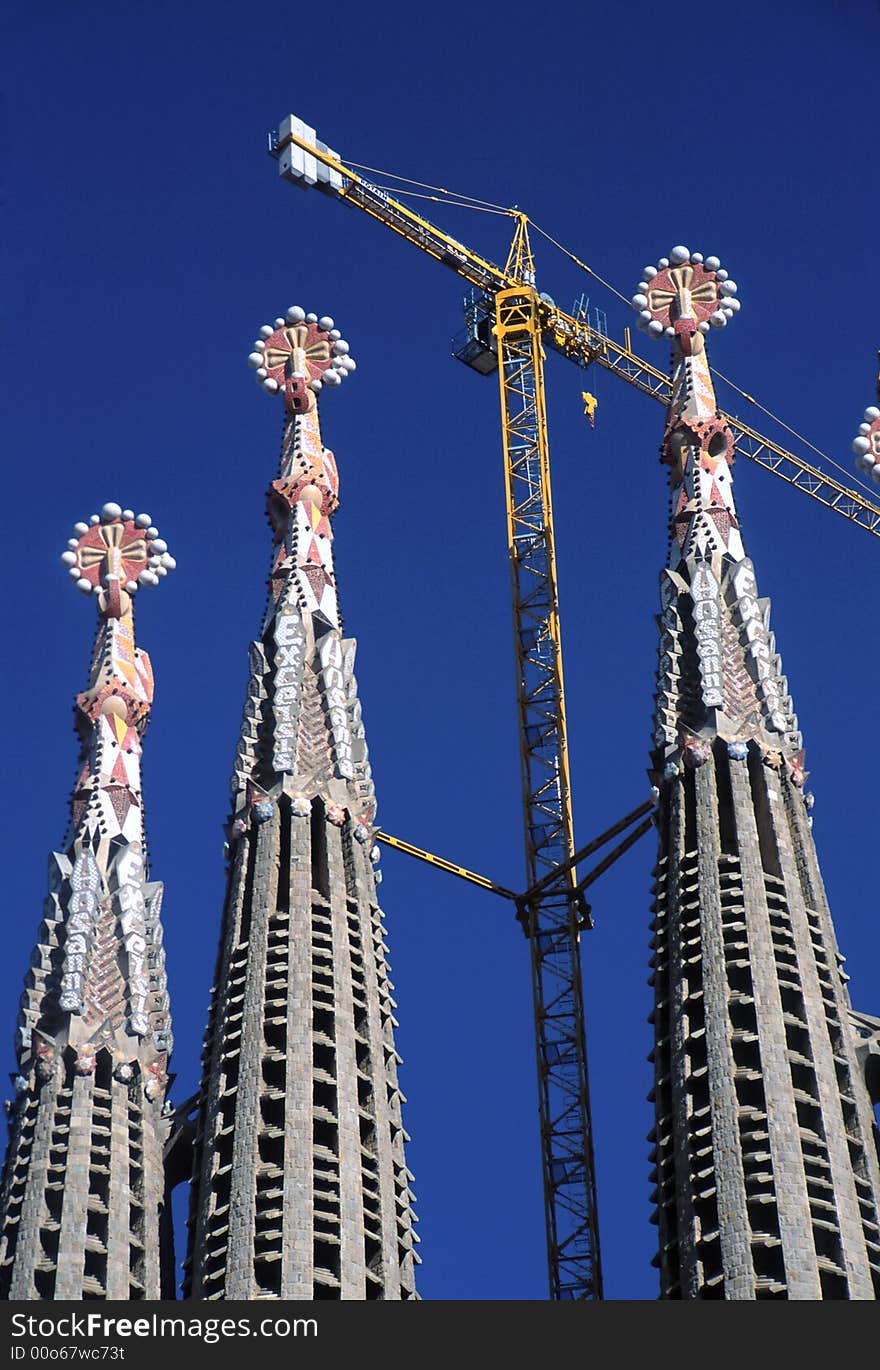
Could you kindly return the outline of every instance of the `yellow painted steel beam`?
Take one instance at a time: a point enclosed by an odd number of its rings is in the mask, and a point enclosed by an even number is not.
[[[273,155],[280,153],[284,147],[292,143],[343,177],[345,182],[340,193],[341,200],[355,205],[367,214],[451,269],[480,289],[493,291],[513,282],[500,267],[475,253],[408,207],[373,184],[336,158],[291,131],[273,147]]]
[[[377,840],[394,849],[416,858],[436,868],[456,876],[483,889],[515,902],[518,897],[514,892],[484,876],[471,871],[466,868],[387,833],[379,830],[376,834]]]
[[[720,409],[719,414],[734,432],[737,456],[744,456],[876,537],[880,537],[880,508],[859,491],[848,486],[762,434],[737,417]],[[554,349],[583,366],[598,364],[663,404],[668,404],[671,389],[669,378],[635,353],[629,345],[622,345],[579,320],[542,302],[545,338]]]
[[[495,334],[499,353],[499,383],[509,562],[513,608],[524,828],[527,842],[527,882],[534,885],[547,868],[568,860],[574,852],[572,807],[559,612],[542,345],[537,295],[533,287],[520,286],[496,292]],[[549,772],[539,778],[541,766],[529,741],[535,729],[545,745],[551,734],[553,760]],[[511,255],[517,262],[531,261],[523,224],[519,224]],[[554,829],[540,844],[536,841],[536,812],[539,808]],[[527,645],[533,625],[534,643]]]

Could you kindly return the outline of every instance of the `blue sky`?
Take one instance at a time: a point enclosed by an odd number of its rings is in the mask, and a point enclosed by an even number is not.
[[[628,296],[645,266],[679,242],[719,256],[739,284],[743,311],[710,348],[716,366],[854,474],[849,448],[876,377],[876,78],[880,9],[866,0],[710,4],[689,13],[648,4],[509,4],[418,13],[411,5],[257,8],[238,3],[49,3],[6,11],[5,225],[12,265],[0,310],[5,388],[3,926],[0,1008],[9,1070],[14,1013],[44,894],[47,852],[61,841],[77,752],[69,711],[86,678],[94,610],[69,589],[59,558],[72,524],[111,500],[151,512],[179,565],[174,577],[138,597],[138,641],[152,656],[158,685],[144,768],[153,875],[164,883],[179,1102],[194,1090],[223,895],[222,832],[251,639],[258,630],[270,556],[262,495],[276,468],[281,410],[255,388],[245,360],[258,327],[294,303],[335,317],[359,363],[355,377],[321,403],[324,434],[342,473],[335,553],[346,630],[359,640],[357,671],[384,828],[517,888],[522,882],[518,757],[496,385],[451,360],[448,340],[462,326],[458,279],[355,211],[282,183],[265,151],[267,131],[294,111],[348,159],[522,209]],[[421,1293],[429,1299],[542,1299],[546,1288],[527,947],[506,905],[391,852],[382,864],[422,1243]],[[646,797],[657,599],[668,517],[660,406],[603,372],[590,378],[600,403],[595,430],[581,416],[582,373],[551,356],[547,376],[576,829],[584,843]],[[819,851],[856,1007],[880,1013],[875,895],[878,542],[743,459],[735,469],[738,508],[805,735]],[[584,969],[606,1293],[610,1298],[655,1298],[648,1196],[648,937],[651,836],[592,891],[596,928],[584,940]],[[585,289],[619,338],[630,314],[538,239],[538,285],[567,307]],[[429,205],[427,215],[486,256],[504,261],[510,232],[504,218]],[[722,389],[721,404],[784,442],[769,420]],[[665,348],[637,335],[640,350],[665,367]]]

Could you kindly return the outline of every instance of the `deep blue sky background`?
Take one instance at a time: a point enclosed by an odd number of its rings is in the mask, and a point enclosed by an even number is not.
[[[877,325],[876,98],[880,10],[867,0],[792,0],[670,8],[643,2],[414,8],[411,4],[284,6],[49,1],[5,10],[5,225],[12,259],[2,307],[4,401],[3,944],[0,1021],[9,1069],[14,1013],[45,890],[46,853],[61,840],[76,757],[70,706],[86,675],[95,611],[70,589],[58,560],[71,526],[110,498],[151,512],[179,563],[174,577],[138,598],[138,639],[153,657],[158,693],[144,761],[153,875],[166,881],[165,924],[177,1042],[175,1100],[194,1091],[222,900],[222,831],[251,638],[258,630],[270,549],[262,495],[276,468],[281,406],[256,390],[245,360],[258,327],[294,302],[338,319],[360,368],[322,407],[324,435],[342,470],[335,553],[347,630],[359,639],[358,673],[384,828],[518,888],[522,881],[519,781],[496,385],[450,359],[462,291],[456,278],[359,213],[282,183],[265,151],[266,132],[292,110],[347,158],[523,209],[629,296],[644,266],[679,242],[719,256],[739,283],[743,311],[710,349],[717,366],[852,471],[849,444],[874,389]],[[543,1299],[546,1289],[527,946],[505,905],[391,852],[382,861],[422,1241],[424,1297]],[[554,356],[547,368],[577,836],[583,843],[646,797],[658,576],[664,558],[667,504],[659,406],[603,372],[591,377],[600,402],[595,431],[581,417],[582,373]],[[856,1006],[879,1013],[877,900],[876,613],[880,544],[743,459],[735,469],[738,505],[806,738],[819,849]],[[609,1298],[654,1298],[646,1133],[651,1125],[647,969],[651,837],[594,889],[596,927],[583,947],[606,1290]],[[538,239],[539,285],[566,306],[586,287],[618,338],[630,315]],[[505,219],[430,206],[427,214],[487,256],[504,261],[509,235]],[[723,390],[720,401],[774,437],[770,422]],[[658,366],[666,351],[635,335]]]

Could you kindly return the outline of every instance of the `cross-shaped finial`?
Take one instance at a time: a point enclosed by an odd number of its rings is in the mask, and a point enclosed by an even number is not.
[[[104,505],[100,514],[93,514],[88,522],[78,522],[61,560],[80,592],[97,595],[100,613],[106,618],[119,618],[130,610],[132,597],[140,586],[155,586],[177,565],[148,514],[137,514],[112,502]]]
[[[349,354],[349,344],[342,338],[331,317],[307,313],[300,306],[291,306],[284,317],[276,318],[274,325],[264,325],[248,359],[256,371],[256,379],[269,394],[283,393],[288,413],[305,413],[314,408],[316,396],[325,385],[336,386],[357,366]]]
[[[684,355],[696,355],[705,349],[703,337],[711,326],[724,327],[740,308],[736,284],[721,266],[718,257],[706,257],[683,246],[675,246],[668,257],[661,258],[656,266],[646,267],[632,303],[638,314],[638,327],[653,337],[666,336],[676,342]]]

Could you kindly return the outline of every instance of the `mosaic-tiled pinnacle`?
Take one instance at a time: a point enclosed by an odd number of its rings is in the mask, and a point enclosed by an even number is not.
[[[251,645],[248,691],[233,773],[226,902],[204,1051],[185,1292],[199,1299],[407,1299],[415,1296],[411,1175],[406,1168],[390,980],[372,860],[375,800],[353,667],[355,643],[342,636],[333,566],[330,518],[339,503],[334,455],[322,444],[316,395],[355,369],[333,321],[295,309],[264,328],[250,360],[264,389],[284,396],[285,416],[280,472],[268,491],[268,513],[275,541],[268,607],[260,639]]]
[[[717,407],[705,346],[710,326],[724,326],[737,312],[736,288],[717,261],[679,247],[646,272],[634,301],[644,331],[672,342],[672,390],[662,450],[672,489],[670,554],[662,577],[653,772],[659,795],[654,942],[654,1173],[662,1298],[874,1299],[880,1290],[880,1173],[863,1058],[876,1046],[878,1024],[852,1012],[812,836],[801,736],[770,624],[770,603],[759,596],[753,567],[745,552],[732,492],[733,434]]]
[[[175,565],[150,518],[110,503],[88,523],[77,524],[63,559],[78,588],[98,601],[99,621],[88,687],[77,697],[76,720],[81,743],[79,772],[71,800],[71,822],[64,847],[50,857],[50,886],[18,1017],[16,1075],[0,1213],[0,1295],[13,1299],[157,1299],[172,1292],[162,1287],[161,1268],[168,1265],[171,1232],[164,1203],[163,1147],[169,1124],[164,1105],[172,1038],[160,918],[162,885],[149,880],[140,773],[141,743],[154,695],[149,657],[135,646],[132,601],[140,585],[155,585]]]

